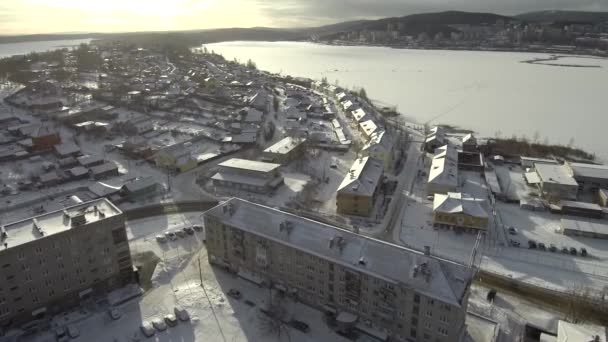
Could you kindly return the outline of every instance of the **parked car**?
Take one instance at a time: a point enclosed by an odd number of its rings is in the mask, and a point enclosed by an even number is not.
[[[511,246],[518,247],[520,247],[520,242],[516,241],[512,239],[509,241]]]
[[[537,244],[539,245],[538,246],[539,250],[546,251],[546,249],[547,249],[545,244],[541,242]]]
[[[156,238],[157,241],[161,243],[163,243],[167,242],[167,238],[165,236],[161,235],[157,235]]]
[[[174,312],[177,318],[181,321],[186,321],[190,320],[190,316],[187,310],[182,307],[174,307]]]
[[[245,300],[244,303],[249,306],[254,307],[256,304],[253,302],[249,300]]]
[[[186,237],[186,233],[182,230],[179,230],[174,233],[179,237],[182,238]]]
[[[163,320],[159,318],[155,318],[152,322],[153,327],[159,331],[163,331],[167,329],[167,325]]]
[[[195,225],[191,227],[196,231],[200,232],[203,231],[203,227],[199,225]]]
[[[173,232],[165,232],[165,235],[168,239],[172,240],[176,240],[177,238],[176,234]]]
[[[561,251],[563,252],[561,253],[568,254],[569,254],[569,251],[568,247],[564,247],[566,246],[562,247]]]
[[[557,250],[557,248],[554,244],[550,244],[549,249],[549,251],[554,252],[558,251]]]
[[[510,235],[517,235],[517,229],[512,226],[508,228],[508,231]]]
[[[109,310],[108,309],[108,313],[112,320],[117,320],[121,318],[122,316],[122,314],[118,309],[114,308]]]
[[[184,226],[183,231],[189,235],[193,235],[194,233],[194,229],[191,227],[185,227]]]
[[[580,248],[580,252],[581,256],[586,257],[588,254],[586,248]]]
[[[576,248],[572,247],[570,247],[569,251],[571,255],[575,255],[575,256],[577,255],[577,251]]]
[[[239,299],[243,296],[242,295],[240,291],[235,289],[231,289],[227,292],[228,296],[229,296],[233,298],[238,300]]]
[[[146,321],[145,321],[141,323],[140,329],[143,335],[147,337],[151,337],[155,335],[155,330],[151,323]]]
[[[177,317],[173,314],[167,314],[164,318],[164,320],[168,326],[173,327],[177,326],[178,322]]]
[[[532,240],[528,240],[528,245],[530,249],[535,249],[537,248],[537,244],[536,241]]]
[[[296,320],[291,320],[289,323],[289,325],[295,329],[305,333],[308,333],[310,330],[310,328],[308,324],[304,322]]]

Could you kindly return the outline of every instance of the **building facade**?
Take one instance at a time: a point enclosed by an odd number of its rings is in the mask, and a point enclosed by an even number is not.
[[[0,266],[2,270],[0,274],[0,326],[10,326],[45,317],[78,305],[87,298],[113,290],[133,281],[133,266],[122,212],[106,199],[100,199],[3,226],[1,234]]]
[[[368,157],[364,157],[356,160],[338,188],[336,199],[337,212],[341,214],[364,216],[370,216],[373,211],[375,201],[379,194],[384,170],[383,163],[378,160]]]
[[[450,193],[446,194],[435,194],[433,201],[433,223],[436,228],[460,229],[472,232],[483,231],[487,230],[489,220],[489,216],[484,208],[486,204],[485,200],[476,199],[468,195],[460,193]]]
[[[458,342],[462,340],[465,330],[465,317],[472,271],[465,267],[437,259],[427,254],[407,249],[274,209],[239,199],[232,199],[206,212],[204,217],[209,262],[227,269],[249,280],[256,279],[260,284],[270,286],[311,306],[336,315],[338,323],[346,329],[374,330],[388,335],[396,341]]]
[[[276,189],[284,184],[284,179],[279,170],[281,164],[268,163],[237,158],[233,158],[219,164],[219,171],[211,177],[212,181],[215,186],[223,186],[253,192],[266,193]]]
[[[534,164],[537,175],[538,174],[540,181],[540,189],[544,198],[548,199],[550,201],[556,201],[561,199],[570,200],[576,200],[579,188],[579,185],[575,179],[569,173],[566,165],[554,165],[541,163],[539,164]]]

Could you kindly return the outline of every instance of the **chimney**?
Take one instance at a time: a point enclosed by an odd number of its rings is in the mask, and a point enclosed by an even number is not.
[[[430,248],[430,246],[424,246],[424,255],[429,256],[431,255]]]

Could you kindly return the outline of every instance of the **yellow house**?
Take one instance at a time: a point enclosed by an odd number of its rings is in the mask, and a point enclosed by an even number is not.
[[[392,145],[389,139],[388,134],[386,134],[384,130],[380,130],[373,133],[369,142],[363,147],[362,152],[364,156],[368,156],[374,159],[382,161],[384,165],[385,170],[391,170],[393,161],[393,152]]]
[[[192,157],[188,148],[182,143],[172,145],[158,151],[154,156],[154,160],[157,167],[182,172],[190,170],[198,165],[197,161]]]
[[[486,230],[488,225],[488,214],[485,208],[486,200],[473,198],[466,194],[450,192],[446,194],[435,194],[433,208],[433,221],[434,227],[453,229],[463,229],[470,232],[476,232],[480,230]]]

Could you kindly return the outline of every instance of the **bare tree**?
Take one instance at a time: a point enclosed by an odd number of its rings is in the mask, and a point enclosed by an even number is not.
[[[280,342],[284,335],[287,339],[287,341],[291,341],[291,338],[288,326],[286,322],[286,318],[288,315],[283,298],[280,296],[273,296],[272,289],[269,289],[269,301],[260,317],[260,329],[262,333],[269,335],[273,335],[277,337]]]

